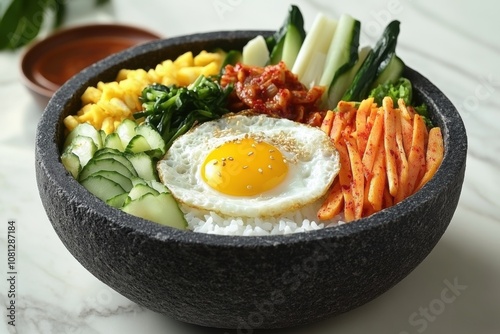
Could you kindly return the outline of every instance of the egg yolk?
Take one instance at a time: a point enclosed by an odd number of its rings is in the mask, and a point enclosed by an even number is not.
[[[274,146],[266,142],[256,140],[249,137],[244,139],[224,143],[210,152],[203,163],[201,170],[202,179],[212,188],[224,194],[236,196],[252,196],[261,194],[274,188],[284,180],[288,172],[288,165],[282,153]]]

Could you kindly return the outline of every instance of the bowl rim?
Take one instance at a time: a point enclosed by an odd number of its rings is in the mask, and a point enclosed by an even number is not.
[[[342,225],[313,231],[281,235],[257,236],[233,236],[199,233],[188,230],[180,230],[135,217],[108,205],[91,194],[66,171],[59,159],[60,153],[57,135],[63,117],[62,113],[74,94],[81,86],[81,82],[87,82],[100,75],[109,67],[118,65],[153,52],[185,43],[186,37],[191,42],[220,38],[222,32],[228,39],[250,38],[259,34],[268,34],[273,32],[257,30],[240,30],[238,31],[220,31],[180,36],[152,41],[114,54],[90,66],[70,79],[54,94],[44,111],[37,130],[36,149],[38,162],[60,190],[66,193],[67,198],[76,198],[79,205],[92,209],[95,214],[106,218],[110,224],[161,242],[172,242],[180,244],[200,244],[221,247],[275,247],[279,245],[342,239],[353,234],[364,233],[376,228],[385,227],[397,223],[394,218],[396,213],[409,214],[417,207],[424,206],[435,198],[431,195],[440,193],[454,182],[456,178],[465,168],[467,145],[465,127],[458,111],[444,94],[426,78],[407,66],[404,74],[417,78],[416,90],[423,86],[427,87],[422,97],[430,102],[429,110],[440,110],[445,150],[443,161],[433,178],[420,190],[399,203],[364,218]],[[450,148],[450,140],[455,146]]]

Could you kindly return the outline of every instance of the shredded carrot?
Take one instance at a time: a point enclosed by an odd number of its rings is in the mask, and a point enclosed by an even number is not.
[[[412,194],[428,182],[436,172],[443,160],[444,148],[441,130],[437,127],[428,130],[423,118],[415,112],[412,107],[407,107],[402,99],[398,101],[398,108],[394,107],[392,99],[386,96],[381,106],[377,106],[372,99],[363,100],[356,109],[355,103],[340,101],[335,111],[326,111],[320,127],[331,139],[339,153],[341,166],[338,177],[332,184],[318,213],[318,219],[323,220],[331,219],[343,211],[346,223],[361,218],[396,204]]]

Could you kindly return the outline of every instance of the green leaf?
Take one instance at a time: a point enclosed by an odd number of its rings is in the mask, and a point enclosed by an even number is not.
[[[61,26],[64,20],[66,13],[66,2],[62,1],[58,2],[57,1],[57,6],[55,9],[55,15],[54,28],[57,28]]]
[[[0,49],[12,48],[11,43],[11,36],[12,32],[16,31],[19,19],[22,14],[23,6],[23,0],[14,0],[8,7],[0,21]]]
[[[52,11],[55,15],[53,25],[54,28],[60,27],[62,24],[66,15],[67,2],[62,0],[12,0],[4,12],[3,16],[0,19],[0,50],[5,49],[16,49],[27,44],[37,37],[44,22],[45,15],[48,11]],[[96,7],[110,2],[108,0],[96,0]]]
[[[31,1],[29,0],[13,0],[5,12],[0,21],[0,49],[15,49],[28,43],[34,39],[39,33],[44,20],[46,10],[49,4],[48,0]]]

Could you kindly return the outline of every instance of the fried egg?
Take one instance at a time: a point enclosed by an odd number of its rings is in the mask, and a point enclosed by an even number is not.
[[[275,118],[264,115],[234,115],[201,124],[177,139],[157,166],[160,179],[170,190],[179,203],[187,207],[212,211],[231,217],[274,217],[284,213],[299,209],[320,199],[327,191],[340,169],[339,156],[329,137],[320,129],[285,119]]]

